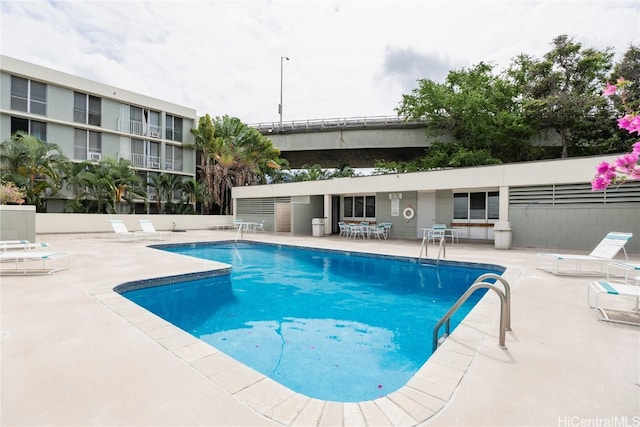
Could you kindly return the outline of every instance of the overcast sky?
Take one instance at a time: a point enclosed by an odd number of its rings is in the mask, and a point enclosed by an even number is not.
[[[613,47],[618,59],[631,44],[640,45],[640,2],[607,0],[497,1],[420,0],[296,1],[191,1],[54,1],[0,0],[1,49],[2,54],[196,109],[199,115],[232,115],[249,124],[279,120],[281,56],[291,58],[283,63],[283,120],[394,115],[403,95],[411,92],[421,78],[443,81],[449,70],[472,66],[482,61],[494,64],[499,71],[521,52],[540,58],[551,49],[552,38],[565,33],[587,47],[602,48]]]

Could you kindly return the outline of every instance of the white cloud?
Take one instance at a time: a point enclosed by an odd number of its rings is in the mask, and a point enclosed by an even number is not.
[[[408,93],[418,78],[440,79],[450,69],[472,66],[483,60],[504,68],[520,52],[540,57],[550,49],[553,37],[567,33],[585,46],[598,48],[613,47],[619,55],[632,43],[640,44],[640,7],[636,1],[535,1],[531,0],[491,1],[428,0],[414,1],[279,1],[32,1],[2,0],[0,7],[1,38],[0,47],[3,54],[198,109],[198,114],[233,115],[248,123],[279,120],[277,107],[280,95],[280,55],[292,58],[283,64],[284,120],[383,115],[393,115],[403,93]]]

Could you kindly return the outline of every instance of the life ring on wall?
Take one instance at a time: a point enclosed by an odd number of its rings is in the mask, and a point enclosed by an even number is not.
[[[415,213],[413,208],[412,207],[408,207],[403,210],[403,217],[408,220],[412,219],[414,217]]]

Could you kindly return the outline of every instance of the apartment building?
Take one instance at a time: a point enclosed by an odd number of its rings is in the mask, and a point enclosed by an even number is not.
[[[62,148],[63,154],[73,161],[90,161],[97,162],[104,158],[125,159],[130,161],[143,182],[148,182],[152,174],[168,173],[187,178],[196,177],[196,153],[192,146],[194,139],[189,130],[197,125],[196,111],[190,108],[79,77],[5,56],[0,56],[0,141],[8,140],[15,131],[26,131],[43,141],[56,144]],[[64,208],[64,200],[48,200],[47,212],[61,212]],[[150,199],[154,199],[154,189],[148,186],[147,191]],[[144,209],[142,202],[135,210]]]

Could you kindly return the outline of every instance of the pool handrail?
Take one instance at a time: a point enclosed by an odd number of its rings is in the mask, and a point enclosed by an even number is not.
[[[480,276],[467,290],[445,314],[438,322],[434,328],[433,332],[432,351],[436,350],[439,344],[438,333],[441,326],[445,323],[445,333],[442,338],[446,338],[450,333],[450,318],[465,301],[476,291],[484,288],[493,290],[498,294],[501,303],[500,318],[499,345],[502,349],[508,349],[505,345],[505,335],[507,330],[511,330],[510,323],[510,287],[507,281],[494,273],[487,273]],[[505,290],[504,292],[493,284],[481,280],[490,278],[497,279],[504,285]]]

